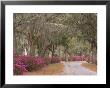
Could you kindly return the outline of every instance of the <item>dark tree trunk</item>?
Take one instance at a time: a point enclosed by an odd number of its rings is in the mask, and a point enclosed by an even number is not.
[[[52,46],[52,56],[54,56],[55,50],[55,46],[53,44]]]
[[[30,46],[30,55],[35,56],[35,46],[31,45],[33,46]]]

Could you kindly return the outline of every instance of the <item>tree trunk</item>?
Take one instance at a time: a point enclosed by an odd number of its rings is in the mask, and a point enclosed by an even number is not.
[[[90,62],[93,63],[93,44],[94,42],[92,38],[91,37],[90,43],[91,41],[91,47],[90,58]]]
[[[38,50],[38,55],[41,56],[45,56],[45,52],[44,49],[40,48]]]
[[[35,56],[35,46],[31,45],[33,46],[30,46],[30,55]]]
[[[55,50],[55,46],[53,44],[52,46],[52,56],[54,56]]]

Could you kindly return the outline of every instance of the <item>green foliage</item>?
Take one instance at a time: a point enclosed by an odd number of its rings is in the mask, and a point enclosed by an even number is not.
[[[91,50],[92,51],[95,53],[96,53],[97,45],[97,14],[93,13],[15,13],[14,16],[14,48],[18,54],[22,54],[24,48],[26,48],[29,54],[34,55],[38,54],[39,55],[44,56],[50,51],[54,56],[55,50],[58,48],[56,47],[62,46],[64,47],[64,51],[62,52],[67,52],[71,54],[79,54],[79,52],[82,54],[90,54]]]

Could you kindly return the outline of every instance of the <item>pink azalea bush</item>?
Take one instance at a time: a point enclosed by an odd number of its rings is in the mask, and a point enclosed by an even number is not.
[[[59,57],[57,56],[48,57],[46,58],[38,56],[33,56],[35,57],[28,55],[24,56],[26,55],[18,55],[20,56],[14,55],[14,62],[13,69],[14,67],[13,71],[14,69],[14,75],[23,75],[24,72],[30,72],[34,70],[37,70],[45,66],[46,65],[53,63],[59,63],[60,61]]]
[[[21,65],[23,66],[16,64],[14,64],[14,75],[19,75],[24,73],[22,72],[28,72],[28,70],[24,67],[26,66]]]
[[[36,66],[36,69],[39,69],[45,66],[45,62],[44,59],[46,58],[42,57],[34,57],[35,62]]]
[[[57,56],[52,56],[51,61],[51,63],[59,63],[61,61],[59,57]]]
[[[82,56],[74,56],[70,59],[73,61],[82,61]]]
[[[44,61],[45,63],[45,65],[47,65],[51,63],[51,59],[53,58],[50,57],[45,57]]]
[[[14,74],[16,75],[21,74],[22,76],[23,72],[28,72],[26,71],[32,72],[30,71],[36,70],[44,66],[44,58],[40,57],[24,56],[18,56],[14,57]]]

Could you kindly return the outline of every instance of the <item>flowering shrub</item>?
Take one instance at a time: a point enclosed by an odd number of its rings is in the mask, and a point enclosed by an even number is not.
[[[64,57],[61,58],[62,61],[66,61]]]
[[[36,66],[36,69],[38,69],[45,66],[45,62],[43,57],[34,57],[35,62]]]
[[[45,65],[47,65],[51,63],[51,59],[53,59],[51,57],[48,57],[44,58]]]
[[[23,74],[23,72],[29,71],[29,67],[31,67],[31,68],[33,67],[29,65],[28,62],[31,63],[31,61],[30,56],[14,56],[14,74],[17,75]]]
[[[82,61],[82,57],[80,56],[74,56],[70,59],[73,61]]]
[[[51,63],[59,63],[60,62],[60,58],[57,56],[52,56],[51,61]]]
[[[34,70],[37,70],[45,66],[46,65],[50,64],[51,63],[59,63],[60,61],[59,57],[57,56],[48,57],[46,58],[38,56],[36,57],[31,56],[27,55],[26,56],[20,55],[19,56],[15,55],[14,56],[14,75],[21,75],[25,72],[29,71],[30,72]]]
[[[23,72],[36,70],[44,66],[45,66],[44,58],[42,57],[34,57],[27,55],[29,56],[14,56],[14,73],[15,75],[22,74],[23,74]]]
[[[30,57],[30,58],[25,59],[25,64],[27,65],[26,69],[31,72],[31,71],[36,70],[36,68],[37,66],[34,58]]]
[[[25,65],[21,65],[23,66],[16,64],[14,64],[14,75],[22,75],[24,71],[25,72],[29,72],[28,71],[25,67]]]

